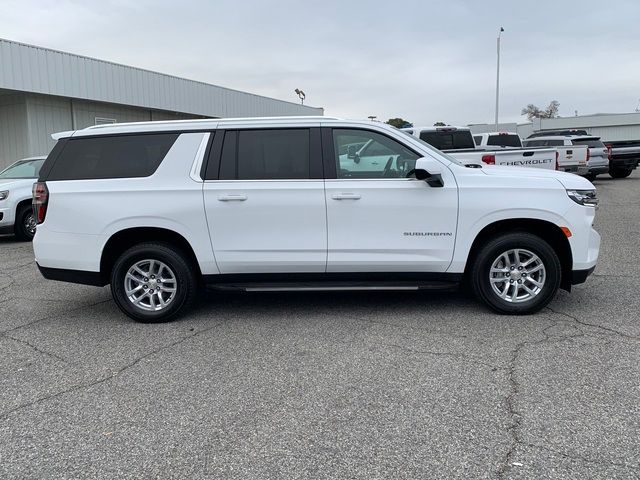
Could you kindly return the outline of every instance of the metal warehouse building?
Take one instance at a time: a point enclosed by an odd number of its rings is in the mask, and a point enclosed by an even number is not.
[[[55,143],[50,136],[54,132],[79,129],[96,124],[107,123],[174,119],[269,116],[322,115],[324,109],[311,107],[145,70],[49,49],[0,39],[0,169],[18,159],[48,153]]]
[[[518,130],[524,139],[533,132],[549,130],[568,129],[582,129],[593,135],[599,136],[605,141],[632,140],[640,140],[640,113],[618,113],[614,114],[598,114],[568,117],[563,117],[547,119],[534,119],[532,124],[519,125]]]
[[[517,132],[521,138],[526,138],[533,133],[547,130],[584,129],[590,134],[601,137],[603,141],[636,140],[640,140],[640,112],[628,113],[598,114],[546,119],[535,119],[531,122],[519,124],[513,123],[502,123],[497,127],[501,131]],[[470,124],[470,128],[473,133],[495,132],[495,124]]]

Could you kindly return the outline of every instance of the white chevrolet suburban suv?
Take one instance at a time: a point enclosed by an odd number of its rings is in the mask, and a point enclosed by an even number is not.
[[[171,319],[193,302],[200,285],[229,289],[425,288],[467,281],[477,296],[498,313],[532,314],[549,303],[559,288],[570,290],[572,284],[584,282],[596,265],[601,237],[592,229],[597,201],[594,186],[584,178],[554,171],[463,164],[418,139],[381,123],[314,117],[192,120],[99,126],[55,135],[58,141],[43,166],[34,189],[33,207],[38,224],[33,246],[38,267],[46,278],[102,286],[110,284],[115,302],[124,313],[139,321],[153,322]]]

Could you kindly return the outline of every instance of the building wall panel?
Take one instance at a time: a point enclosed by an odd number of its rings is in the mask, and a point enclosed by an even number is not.
[[[47,155],[56,143],[51,137],[51,133],[72,130],[71,100],[67,99],[42,95],[27,95],[27,103],[28,156]]]
[[[28,156],[27,133],[27,122],[26,103],[24,95],[19,95],[0,95],[0,170],[17,160]]]
[[[323,109],[298,104],[159,73],[90,58],[0,39],[0,88],[25,92],[45,94],[169,111],[174,111],[212,117],[271,116],[294,115],[323,115]]]

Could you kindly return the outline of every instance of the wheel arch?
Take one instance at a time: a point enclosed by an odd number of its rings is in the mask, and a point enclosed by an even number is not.
[[[473,242],[466,262],[464,271],[466,276],[470,270],[477,255],[483,245],[490,239],[499,234],[518,232],[523,232],[535,235],[548,242],[558,256],[561,264],[561,288],[568,291],[571,291],[571,276],[573,261],[571,247],[567,237],[559,226],[551,222],[546,220],[526,218],[518,218],[516,219],[509,219],[499,220],[489,224],[482,229],[476,236]]]
[[[155,227],[131,227],[119,231],[113,234],[107,241],[103,247],[100,262],[100,276],[105,285],[109,283],[110,273],[118,257],[129,248],[140,243],[151,242],[162,242],[177,246],[181,250],[187,255],[188,259],[196,270],[198,277],[202,276],[199,263],[191,245],[184,236],[170,229]]]
[[[24,199],[17,203],[15,211],[15,216],[17,222],[18,211],[19,212],[23,207],[27,206],[31,207],[32,203],[32,199],[30,198],[26,198],[28,199]]]

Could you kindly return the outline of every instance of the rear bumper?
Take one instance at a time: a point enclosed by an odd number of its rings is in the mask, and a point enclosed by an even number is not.
[[[592,274],[596,267],[594,266],[588,269],[578,270],[572,270],[571,284],[574,285],[584,283],[588,277]]]
[[[54,280],[87,285],[98,286],[103,286],[107,284],[103,279],[100,272],[95,272],[64,269],[43,267],[36,263],[37,267],[44,278],[50,280]]]
[[[588,166],[584,165],[572,165],[570,166],[560,166],[560,170],[561,170],[568,173],[573,173],[581,176],[583,175],[587,175],[589,171],[589,170]]]
[[[609,166],[607,165],[605,166],[597,166],[589,167],[587,171],[591,174],[605,174],[609,172]]]

